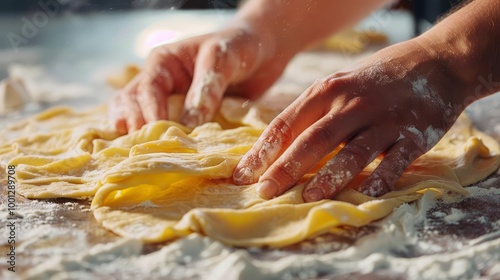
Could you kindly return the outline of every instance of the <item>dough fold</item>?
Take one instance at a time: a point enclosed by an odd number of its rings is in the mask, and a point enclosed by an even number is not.
[[[466,116],[461,116],[456,124],[433,149],[413,163],[397,183],[396,190],[378,198],[369,197],[356,191],[357,186],[373,171],[380,159],[369,165],[352,183],[334,199],[305,204],[301,195],[303,185],[335,151],[321,162],[293,188],[282,196],[266,201],[256,195],[257,184],[242,186],[234,185],[231,178],[233,170],[241,158],[255,142],[269,121],[282,109],[284,102],[278,108],[274,102],[254,103],[236,98],[226,98],[221,106],[222,110],[216,117],[217,123],[208,123],[191,130],[173,121],[158,121],[147,125],[138,131],[122,136],[118,135],[106,121],[106,109],[103,105],[80,113],[68,108],[54,108],[6,129],[0,147],[0,160],[3,170],[0,177],[6,178],[5,169],[8,165],[16,165],[18,192],[29,198],[91,198],[95,218],[106,228],[124,237],[141,239],[146,242],[162,242],[197,232],[231,245],[280,247],[290,245],[326,232],[337,232],[365,225],[389,215],[398,205],[416,200],[425,192],[432,191],[442,195],[448,192],[467,194],[465,186],[484,179],[500,166],[500,146],[495,140],[475,129]],[[181,106],[182,98],[173,97],[170,106]]]

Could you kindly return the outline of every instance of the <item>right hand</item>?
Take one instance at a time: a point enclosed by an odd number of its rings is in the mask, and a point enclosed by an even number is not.
[[[292,55],[287,54],[276,48],[275,40],[264,31],[246,25],[228,28],[220,31],[183,40],[178,42],[157,47],[151,52],[142,71],[123,89],[116,93],[110,102],[110,116],[118,131],[123,134],[139,129],[146,123],[168,118],[167,105],[168,96],[174,93],[187,93],[182,116],[180,121],[190,127],[194,127],[212,119],[221,102],[222,97],[226,92],[248,98],[253,99],[260,97],[275,81],[281,74],[286,64]]]

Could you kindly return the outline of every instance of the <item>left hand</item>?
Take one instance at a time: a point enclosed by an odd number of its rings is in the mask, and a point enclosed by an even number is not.
[[[257,188],[260,195],[268,199],[282,194],[293,186],[324,157],[341,144],[346,144],[306,185],[303,192],[304,201],[310,202],[333,197],[344,188],[371,162],[379,155],[385,156],[374,172],[359,186],[359,191],[371,196],[378,196],[394,189],[394,185],[405,169],[418,157],[433,147],[451,126],[464,108],[463,82],[453,76],[438,59],[437,51],[425,48],[423,43],[414,39],[380,51],[349,69],[334,74],[315,83],[293,103],[273,120],[250,151],[245,155],[235,170],[233,177],[237,184],[249,184],[258,181],[262,184]]]

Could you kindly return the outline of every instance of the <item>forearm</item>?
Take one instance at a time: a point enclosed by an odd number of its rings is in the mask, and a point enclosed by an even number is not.
[[[354,24],[372,11],[388,1],[389,0],[372,0],[368,1],[360,0],[313,0],[309,1],[293,0],[289,1],[281,0],[249,0],[236,15],[238,19],[250,24],[263,32],[265,32],[275,41],[278,52],[292,55],[299,51],[304,49],[331,34],[347,26]]]
[[[500,90],[500,1],[494,0],[475,0],[443,20],[430,30],[416,39],[429,52],[438,59],[454,80],[459,82],[460,89],[455,92],[461,96],[465,106],[475,100]]]

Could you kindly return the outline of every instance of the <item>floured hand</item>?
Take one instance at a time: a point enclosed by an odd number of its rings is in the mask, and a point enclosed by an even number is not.
[[[237,183],[246,184],[261,181],[259,192],[263,198],[271,198],[282,194],[288,190],[322,159],[340,145],[345,144],[341,151],[326,164],[308,183],[303,192],[304,201],[314,201],[333,197],[344,188],[370,163],[378,156],[384,157],[381,163],[358,189],[364,193],[373,196],[381,195],[391,190],[402,173],[415,159],[433,147],[451,126],[464,108],[458,105],[464,98],[456,89],[461,86],[457,83],[450,85],[448,74],[440,64],[415,41],[410,41],[382,50],[361,63],[318,81],[313,85],[273,121],[260,137],[256,144],[244,157],[235,170],[234,179]]]
[[[279,77],[291,55],[287,56],[278,53],[273,41],[265,32],[241,23],[221,31],[187,39],[179,42],[160,46],[154,49],[148,58],[144,68],[125,88],[117,93],[110,102],[110,116],[121,133],[137,130],[146,123],[157,120],[168,118],[167,105],[167,97],[174,93],[187,93],[183,114],[181,120],[185,125],[193,127],[211,120],[219,106],[223,95],[227,92],[250,98],[257,98]]]
[[[244,157],[235,170],[233,177],[237,183],[244,184],[260,180],[259,194],[267,199],[284,193],[326,155],[343,143],[345,144],[338,154],[331,159],[304,188],[303,197],[307,202],[333,197],[346,186],[377,156],[383,156],[382,161],[370,176],[359,186],[359,190],[371,196],[377,196],[390,191],[409,164],[436,144],[469,103],[500,90],[499,45],[497,40],[489,39],[500,33],[500,27],[491,24],[499,19],[500,2],[492,0],[470,2],[417,38],[386,48],[359,64],[317,82],[272,122],[254,146]]]

